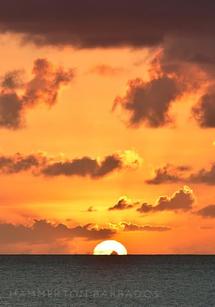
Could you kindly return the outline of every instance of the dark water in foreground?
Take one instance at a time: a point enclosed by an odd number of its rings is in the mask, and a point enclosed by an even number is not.
[[[178,306],[201,306],[206,307],[215,306],[215,256],[0,256],[0,306],[42,307],[69,306],[97,306],[101,307],[110,306],[157,306],[161,307]]]

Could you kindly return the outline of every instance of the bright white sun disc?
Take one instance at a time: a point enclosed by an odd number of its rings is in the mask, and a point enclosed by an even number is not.
[[[113,254],[122,255],[127,255],[127,251],[125,247],[120,242],[113,240],[108,240],[98,243],[94,249],[93,254],[96,255],[109,255]]]

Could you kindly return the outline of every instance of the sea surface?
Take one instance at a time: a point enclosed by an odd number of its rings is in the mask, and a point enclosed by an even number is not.
[[[43,307],[49,306],[53,307],[58,306],[68,307],[72,306],[85,307],[97,306],[101,307],[110,306],[156,306],[160,307],[179,306],[200,306],[204,307],[215,306],[215,256],[131,256],[66,256],[62,255],[50,256],[9,256],[0,256],[0,306]]]

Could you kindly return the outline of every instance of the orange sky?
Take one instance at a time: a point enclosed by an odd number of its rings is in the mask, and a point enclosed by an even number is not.
[[[25,79],[31,79],[33,63],[36,59],[45,58],[56,67],[61,66],[65,69],[74,69],[74,78],[67,84],[60,86],[56,105],[49,107],[41,103],[25,111],[25,126],[19,129],[0,128],[0,156],[12,156],[18,152],[24,155],[42,153],[46,156],[58,160],[82,158],[86,156],[101,161],[109,155],[122,154],[128,150],[127,159],[133,159],[133,151],[138,156],[139,162],[135,165],[123,157],[123,167],[98,178],[87,176],[57,176],[50,177],[25,171],[14,174],[2,172],[0,178],[1,224],[21,225],[31,229],[36,220],[45,220],[54,227],[59,224],[63,224],[72,229],[79,225],[83,226],[91,224],[86,230],[105,229],[112,230],[113,234],[106,236],[124,243],[129,253],[215,253],[215,246],[213,242],[214,220],[197,214],[200,209],[214,204],[214,185],[184,181],[155,185],[147,184],[146,180],[152,178],[156,169],[169,163],[176,166],[187,165],[192,168],[188,173],[194,173],[203,168],[208,169],[213,161],[215,150],[215,136],[213,130],[200,128],[190,115],[190,110],[201,94],[202,87],[195,91],[190,89],[177,99],[170,111],[176,119],[174,126],[154,128],[145,126],[131,127],[127,124],[128,114],[119,108],[115,112],[111,112],[115,96],[125,96],[128,81],[138,77],[147,82],[151,78],[149,70],[153,68],[151,62],[159,49],[142,48],[138,49],[124,48],[101,49],[103,48],[77,50],[70,47],[37,47],[32,44],[21,44],[18,36],[6,34],[0,37],[1,76],[11,70],[25,70]],[[96,244],[107,237],[95,237],[90,238],[77,235],[71,236],[47,237],[47,241],[42,242],[29,239],[5,240],[0,247],[1,253],[65,253],[91,253]],[[164,195],[169,197],[187,185],[192,189],[195,199],[190,210],[165,210],[143,214],[136,210],[136,206],[123,210],[108,210],[121,198],[127,196],[132,204],[136,202],[140,205],[146,202],[155,206],[159,197]],[[168,227],[166,231],[140,229],[126,232],[120,224],[124,222],[141,226]],[[89,207],[93,208],[92,212],[87,211]]]

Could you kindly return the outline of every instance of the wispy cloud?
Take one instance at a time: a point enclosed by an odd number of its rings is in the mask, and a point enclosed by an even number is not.
[[[153,178],[146,180],[146,183],[151,184],[155,184],[170,183],[174,183],[183,181],[187,181],[186,180],[185,174],[192,169],[190,168],[192,167],[185,165],[176,166],[169,164],[167,164],[155,170],[155,174]]]
[[[117,76],[125,72],[125,69],[121,67],[116,67],[109,65],[105,64],[101,64],[93,67],[90,71],[91,73],[98,74],[98,75],[106,77]]]
[[[108,208],[109,211],[120,211],[124,210],[131,209],[138,205],[138,203],[133,203],[130,199],[125,196],[123,197],[122,197],[118,200],[116,204]]]
[[[27,110],[35,107],[42,102],[50,107],[56,103],[59,91],[62,85],[68,84],[74,78],[74,73],[72,69],[68,70],[65,70],[61,67],[55,67],[46,59],[39,59],[35,60],[32,72],[33,77],[30,81],[25,81],[22,78],[22,72],[18,71],[8,72],[1,78],[0,89],[0,128],[17,129],[23,127],[25,123],[25,114]]]
[[[123,222],[121,223],[124,228],[124,231],[141,231],[158,232],[163,232],[171,230],[171,228],[166,226],[142,225],[135,224],[133,223]]]
[[[52,157],[42,153],[35,154],[25,155],[18,153],[12,156],[0,155],[0,173],[5,174],[14,174],[19,173],[25,171],[31,171],[33,174],[42,175],[46,177],[67,176],[67,177],[74,176],[79,176],[84,177],[88,176],[94,179],[101,178],[115,171],[130,168],[128,167],[135,168],[140,164],[138,164],[141,159],[136,152],[128,151],[123,152],[118,152],[107,156],[102,159],[91,158],[86,156],[86,157],[72,159],[68,159],[56,157]]]

